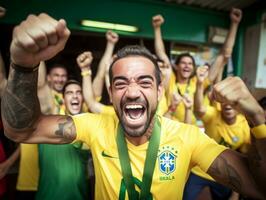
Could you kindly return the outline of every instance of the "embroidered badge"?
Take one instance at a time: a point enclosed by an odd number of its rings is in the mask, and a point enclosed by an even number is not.
[[[166,150],[161,153],[160,153],[158,158],[159,160],[159,168],[161,172],[167,175],[168,175],[174,171],[176,167],[176,157],[171,151],[167,150]]]

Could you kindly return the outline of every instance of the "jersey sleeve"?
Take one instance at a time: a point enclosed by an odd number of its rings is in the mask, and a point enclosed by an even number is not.
[[[194,133],[191,137],[191,142],[192,148],[192,162],[194,166],[199,166],[206,173],[208,169],[212,163],[219,155],[221,153],[226,149],[228,149],[226,147],[218,144],[212,139],[202,132],[196,127],[195,126],[195,131],[193,131]]]
[[[73,143],[80,141],[86,143],[89,147],[97,134],[97,129],[98,131],[100,127],[103,122],[102,115],[89,113],[83,113],[85,114],[81,114],[73,116],[72,117],[72,118],[74,122],[76,130],[76,134],[77,136]]]

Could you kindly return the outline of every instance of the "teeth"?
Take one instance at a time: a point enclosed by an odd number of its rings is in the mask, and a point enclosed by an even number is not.
[[[140,105],[128,105],[127,104],[126,109],[141,109],[144,107]]]

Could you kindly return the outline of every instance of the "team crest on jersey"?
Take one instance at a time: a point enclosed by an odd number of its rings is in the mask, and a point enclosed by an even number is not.
[[[167,149],[163,151],[159,154],[158,160],[159,158],[159,168],[161,172],[167,175],[168,175],[173,172],[175,171],[176,165],[176,155],[172,152],[169,150]]]

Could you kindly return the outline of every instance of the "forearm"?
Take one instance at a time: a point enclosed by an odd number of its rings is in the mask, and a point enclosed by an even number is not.
[[[197,82],[195,95],[194,96],[194,111],[198,117],[199,117],[203,116],[206,112],[206,108],[204,104],[204,88],[203,83],[201,83]]]
[[[222,51],[225,57],[227,58],[231,57],[232,52],[235,41],[237,31],[238,27],[238,23],[232,22],[230,26],[230,28],[224,44],[223,47]]]
[[[96,97],[100,97],[102,94],[104,83],[106,67],[107,63],[110,63],[110,59],[111,60],[114,48],[114,44],[110,42],[107,42],[106,48],[104,54],[101,59],[99,64],[97,72],[92,85],[94,93]]]
[[[228,60],[228,58],[225,58],[224,54],[220,53],[219,53],[214,62],[210,68],[208,77],[210,82],[213,84],[217,83],[220,77],[218,76],[222,76],[223,70],[224,70],[224,66],[227,64]]]
[[[20,70],[15,69],[11,66],[8,80],[6,88],[3,95],[1,105],[2,113],[2,119],[6,129],[13,130],[20,132],[28,135],[33,132],[34,128],[34,124],[38,118],[41,114],[40,107],[37,95],[37,86],[38,70],[31,72],[24,72]],[[5,133],[10,137],[14,137],[8,134],[9,130]]]
[[[193,114],[191,108],[186,108],[185,111],[184,123],[191,124],[192,124],[192,116]]]
[[[38,81],[38,86],[39,88],[44,87],[45,84],[47,84],[46,79],[46,73],[47,75],[46,70],[46,66],[44,61],[41,61],[39,66]]]
[[[162,38],[161,29],[160,27],[156,27],[154,30],[155,40],[154,39],[155,45],[155,51],[157,56],[167,64],[170,64],[170,61],[166,53],[166,52],[163,40]]]
[[[0,54],[0,95],[1,97],[6,86],[7,81],[6,76],[5,66],[3,61],[1,53]]]

